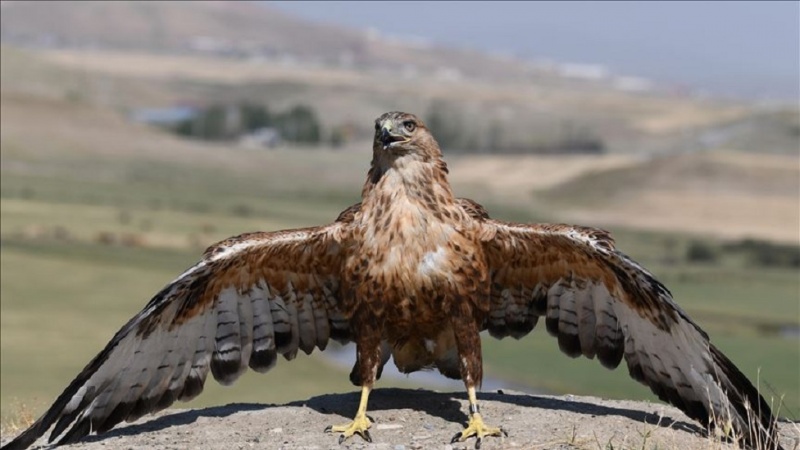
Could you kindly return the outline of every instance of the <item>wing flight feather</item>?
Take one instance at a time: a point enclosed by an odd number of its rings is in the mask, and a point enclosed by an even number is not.
[[[113,337],[111,341],[83,370],[43,416],[5,448],[25,448],[53,427],[49,439],[64,444],[74,442],[92,432],[104,432],[123,421],[130,421],[167,407],[177,400],[189,400],[201,393],[209,371],[219,383],[231,384],[249,367],[263,373],[274,366],[278,353],[291,360],[300,348],[306,353],[325,348],[330,338],[345,342],[349,337],[349,324],[338,308],[338,292],[342,258],[338,241],[343,223],[337,222],[328,226],[271,233],[251,233],[228,239],[209,248],[202,259],[163,289]]]
[[[481,222],[484,247],[492,280],[489,317],[483,327],[494,337],[522,337],[534,327],[540,317],[544,317],[547,331],[557,338],[559,348],[570,357],[584,356],[597,359],[607,368],[616,368],[624,357],[631,377],[648,386],[659,398],[676,406],[705,425],[729,426],[748,443],[764,443],[768,449],[776,445],[774,419],[768,405],[748,379],[711,343],[708,336],[673,300],[670,292],[643,267],[616,249],[608,233],[602,230],[566,225],[535,225],[513,224],[472,215]]]

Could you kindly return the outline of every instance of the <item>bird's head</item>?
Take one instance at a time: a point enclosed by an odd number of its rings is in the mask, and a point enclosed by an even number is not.
[[[425,159],[441,157],[441,153],[438,145],[423,121],[413,114],[401,112],[386,112],[375,120],[375,133],[373,145],[373,152],[381,159],[392,159],[406,155],[414,155]]]

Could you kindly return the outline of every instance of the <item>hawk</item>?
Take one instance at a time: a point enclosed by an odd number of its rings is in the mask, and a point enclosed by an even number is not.
[[[301,351],[324,350],[331,339],[356,344],[357,359],[349,379],[361,389],[361,401],[352,423],[325,429],[340,434],[339,443],[356,434],[369,441],[368,397],[389,358],[404,373],[435,368],[445,376],[463,380],[469,400],[469,423],[452,441],[476,437],[476,447],[486,436],[499,436],[505,432],[484,422],[476,397],[482,378],[481,330],[497,338],[526,336],[541,318],[567,356],[597,358],[604,367],[616,368],[624,358],[631,376],[700,423],[737,434],[745,445],[778,448],[776,422],[766,401],[732,362],[710,342],[708,335],[674,302],[669,291],[652,274],[617,249],[606,230],[559,224],[517,224],[492,219],[478,202],[453,196],[441,150],[425,123],[411,113],[389,112],[376,119],[372,161],[362,192],[362,201],[343,211],[333,223],[319,227],[243,234],[210,246],[199,261],[156,294],[84,368],[42,416],[4,448],[25,448],[52,428],[49,442],[72,443],[93,432],[101,434],[123,421],[130,421],[199,395],[209,372],[219,383],[231,384],[248,368],[267,373],[281,356],[290,361]]]

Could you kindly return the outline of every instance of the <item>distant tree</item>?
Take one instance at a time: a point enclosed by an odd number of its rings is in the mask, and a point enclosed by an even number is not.
[[[244,131],[253,131],[262,128],[272,126],[273,119],[267,107],[266,106],[247,102],[239,104],[239,108],[242,120],[242,127]]]
[[[280,114],[275,117],[275,125],[281,133],[281,137],[285,140],[291,142],[315,144],[320,142],[321,134],[321,128],[315,112],[311,107],[304,105],[298,105],[284,113]]]
[[[691,262],[706,263],[715,263],[718,259],[718,253],[714,247],[709,244],[702,241],[692,240],[689,244],[687,251],[687,260]]]
[[[191,137],[195,135],[195,126],[196,118],[191,118],[193,119],[188,119],[181,122],[177,124],[174,128],[174,132],[182,136]]]
[[[205,140],[221,140],[230,139],[238,135],[246,125],[263,120],[265,111],[257,110],[264,107],[248,107],[247,111],[244,108],[221,104],[215,104],[206,109],[193,118],[184,121],[176,125],[173,129],[177,134]]]
[[[745,254],[748,262],[754,265],[772,267],[778,266],[800,268],[800,249],[797,245],[773,243],[768,241],[753,239],[744,239],[733,243],[726,244],[723,248],[726,251],[737,252],[741,252]]]
[[[178,134],[206,140],[221,140],[234,138],[242,133],[256,130],[266,127],[273,127],[278,130],[282,139],[288,142],[315,144],[321,141],[321,127],[315,111],[311,107],[304,105],[297,105],[285,112],[277,114],[272,114],[265,105],[244,102],[237,105],[215,104],[209,107],[194,118],[183,122],[174,127],[174,131]]]
[[[440,146],[443,148],[455,150],[462,150],[465,143],[464,129],[461,117],[457,111],[442,100],[434,100],[431,104],[425,116],[424,120],[427,126],[432,132]]]
[[[344,144],[345,140],[345,135],[344,131],[341,127],[337,127],[332,130],[329,138],[329,142],[332,147],[336,148],[340,147]]]
[[[560,137],[554,141],[541,145],[534,150],[540,153],[572,154],[576,153],[593,154],[601,154],[605,152],[605,145],[601,138],[596,136],[588,126],[567,120],[562,123]]]
[[[494,121],[489,127],[486,134],[486,142],[483,151],[490,153],[498,153],[501,151],[503,143],[503,137],[504,131],[501,123]]]
[[[193,135],[206,140],[219,140],[227,137],[226,122],[227,108],[222,105],[214,105],[198,116],[194,123]]]

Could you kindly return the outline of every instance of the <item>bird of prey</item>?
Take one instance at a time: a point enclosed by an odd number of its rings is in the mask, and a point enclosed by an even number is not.
[[[361,400],[352,423],[325,429],[340,434],[339,443],[356,434],[369,441],[368,397],[390,356],[402,373],[435,368],[447,377],[463,380],[469,398],[469,425],[452,440],[499,436],[505,432],[484,422],[476,396],[483,375],[480,331],[487,330],[495,338],[527,336],[540,319],[566,355],[597,358],[602,365],[615,369],[624,358],[631,376],[702,424],[736,434],[744,445],[778,449],[776,422],[766,401],[736,366],[711,343],[708,336],[673,300],[669,291],[652,274],[617,249],[606,230],[559,224],[517,224],[491,219],[481,204],[453,196],[440,148],[426,125],[413,114],[389,112],[376,119],[372,159],[359,203],[345,210],[332,224],[310,228],[242,234],[209,247],[200,260],[155,295],[80,372],[42,417],[4,448],[25,448],[52,428],[49,442],[72,443],[91,433],[103,433],[123,421],[130,421],[199,395],[209,372],[219,383],[231,384],[248,368],[265,373],[275,365],[279,354],[291,361],[299,351],[324,350],[330,340],[356,343],[357,359],[349,379],[361,389]]]

